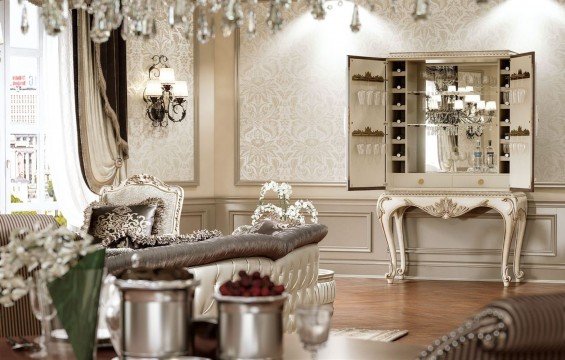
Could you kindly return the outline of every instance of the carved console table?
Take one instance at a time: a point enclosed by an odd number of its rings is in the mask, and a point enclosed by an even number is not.
[[[504,236],[502,252],[501,276],[504,286],[508,286],[511,280],[511,276],[508,267],[508,259],[512,240],[515,239],[515,255],[513,265],[514,275],[517,283],[523,278],[524,274],[520,269],[520,257],[526,222],[527,208],[527,199],[525,193],[501,192],[442,192],[424,191],[420,192],[398,191],[387,191],[379,197],[377,205],[377,215],[382,225],[390,254],[390,265],[389,272],[385,274],[388,283],[392,283],[397,276],[402,280],[406,272],[406,255],[403,228],[403,219],[406,210],[411,207],[416,207],[433,216],[445,219],[458,217],[476,208],[485,207],[496,210],[502,217],[504,221]],[[400,267],[398,267],[393,231],[393,227],[397,232],[400,254]]]

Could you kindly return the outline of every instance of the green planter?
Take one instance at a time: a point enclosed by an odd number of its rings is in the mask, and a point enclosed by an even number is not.
[[[47,286],[57,312],[58,319],[65,330],[75,356],[79,360],[87,360],[95,358],[99,299],[104,271],[105,250],[101,249],[85,256],[62,277],[50,282]]]

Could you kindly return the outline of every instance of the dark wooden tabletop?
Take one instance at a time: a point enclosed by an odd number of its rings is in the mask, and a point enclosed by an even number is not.
[[[396,343],[386,343],[373,341],[353,339],[342,337],[330,337],[330,339],[318,354],[318,359],[322,360],[326,359],[343,360],[349,359],[362,360],[411,360],[415,358],[423,348],[419,346]],[[285,347],[284,359],[301,360],[311,360],[311,354],[304,350],[297,335],[293,334],[287,334],[284,338],[284,349]],[[0,338],[0,360],[23,359],[30,359],[25,351],[13,351],[10,346],[4,338]],[[115,351],[110,347],[98,349],[97,360],[109,360],[116,356]],[[66,359],[66,357],[53,358],[56,359]]]

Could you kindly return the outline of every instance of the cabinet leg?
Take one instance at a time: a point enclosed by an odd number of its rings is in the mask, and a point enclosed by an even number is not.
[[[403,280],[406,273],[406,254],[404,236],[403,229],[404,231],[403,225],[403,221],[405,209],[399,209],[393,216],[395,227],[396,233],[398,240],[400,255],[400,268],[396,272],[400,279]]]
[[[516,281],[519,282],[524,278],[524,272],[520,268],[521,254],[526,224],[526,216],[525,212],[520,212],[520,214],[516,226],[517,227],[516,232],[516,236],[514,260],[514,273]]]
[[[385,279],[386,277],[388,283],[393,284],[397,269],[396,248],[394,242],[392,227],[392,221],[391,214],[387,213],[382,215],[381,222],[383,230],[388,246],[390,258],[390,263],[389,272],[385,274]]]
[[[515,221],[509,216],[504,216],[505,229],[504,240],[503,244],[502,261],[501,270],[502,280],[505,287],[509,286],[510,280],[511,282],[511,277],[509,273],[508,265],[508,261],[511,243],[512,242],[513,234],[515,226]]]

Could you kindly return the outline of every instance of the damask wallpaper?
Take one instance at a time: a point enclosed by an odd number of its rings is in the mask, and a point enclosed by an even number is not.
[[[193,41],[186,38],[181,28],[170,28],[164,16],[157,20],[157,35],[151,39],[132,38],[127,40],[128,80],[128,133],[130,156],[128,163],[128,175],[140,173],[147,173],[167,182],[193,182],[195,178],[195,171],[194,160],[195,148],[194,133],[195,129],[194,108],[194,54]],[[179,123],[171,123],[166,127],[155,128],[145,114],[145,103],[142,98],[144,89],[148,78],[148,69],[152,62],[152,55],[166,55],[169,59],[169,66],[174,69],[176,80],[187,80],[189,92],[187,114],[185,120]]]
[[[295,182],[319,182],[336,183],[346,181],[346,138],[344,117],[346,106],[346,55],[385,56],[390,52],[407,51],[451,51],[508,49],[518,52],[536,51],[537,65],[537,103],[539,119],[536,136],[535,175],[538,183],[565,183],[565,121],[565,102],[562,98],[565,94],[565,6],[562,1],[546,0],[491,0],[484,4],[477,4],[475,0],[435,0],[430,2],[430,14],[427,20],[416,21],[411,17],[415,0],[396,0],[396,12],[390,7],[391,1],[379,1],[373,14],[361,8],[362,30],[356,34],[349,32],[351,4],[346,2],[341,6],[334,2],[324,21],[315,21],[304,6],[293,5],[293,10],[284,13],[285,21],[283,31],[273,36],[262,20],[258,24],[258,34],[251,42],[242,30],[240,37],[238,72],[239,100],[239,145],[240,181],[285,180]],[[259,16],[266,14],[268,4],[263,4]]]

